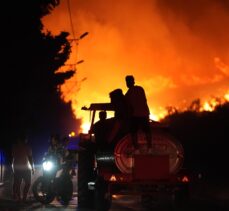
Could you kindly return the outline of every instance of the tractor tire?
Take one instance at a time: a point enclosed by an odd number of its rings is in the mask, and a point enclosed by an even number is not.
[[[88,182],[95,180],[94,177],[94,162],[95,157],[94,152],[94,145],[88,141],[85,141],[81,146],[85,149],[79,152],[78,163],[78,207],[81,208],[94,208],[94,204],[92,203],[94,200],[94,192],[88,189]]]
[[[98,211],[108,211],[110,209],[112,201],[112,199],[111,195],[108,190],[108,185],[106,181],[101,177],[98,177],[96,181],[95,198],[95,210]]]

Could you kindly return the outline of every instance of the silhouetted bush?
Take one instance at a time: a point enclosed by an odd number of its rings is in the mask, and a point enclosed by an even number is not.
[[[208,178],[228,177],[227,168],[228,155],[229,127],[229,103],[225,103],[216,107],[216,109],[212,112],[199,112],[193,111],[177,112],[171,115],[166,116],[162,121],[170,125],[170,129],[173,134],[180,140],[184,147],[185,153],[185,166],[194,171],[201,171],[206,174]]]

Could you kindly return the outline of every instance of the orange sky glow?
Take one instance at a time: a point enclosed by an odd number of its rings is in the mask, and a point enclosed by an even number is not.
[[[109,102],[109,92],[117,88],[122,88],[123,92],[127,91],[125,84],[125,75],[130,74],[135,76],[136,84],[144,87],[153,119],[160,119],[165,113],[165,107],[174,106],[181,109],[186,107],[195,99],[199,98],[204,102],[210,100],[214,97],[221,97],[229,101],[229,44],[228,40],[229,28],[229,4],[222,0],[201,0],[195,1],[167,0],[68,0],[62,0],[60,5],[49,15],[43,19],[45,30],[49,30],[54,34],[59,34],[61,30],[70,32],[69,38],[77,38],[86,31],[90,33],[78,42],[78,46],[72,41],[72,51],[69,60],[66,64],[74,64],[81,59],[85,61],[76,66],[77,71],[74,77],[67,81],[61,88],[63,99],[67,102],[71,101],[73,110],[77,118],[82,118],[83,122],[82,126],[88,124],[89,116],[88,112],[81,111],[81,106],[88,106],[92,103]],[[70,10],[74,29],[70,27]],[[207,105],[205,110],[212,110]],[[70,8],[69,12],[68,5],[68,1]]]

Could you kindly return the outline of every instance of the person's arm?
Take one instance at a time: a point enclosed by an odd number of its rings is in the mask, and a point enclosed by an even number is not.
[[[32,173],[33,175],[35,171],[33,158],[32,154],[32,150],[29,146],[28,148],[28,159],[32,169]]]
[[[28,156],[28,159],[30,164],[32,168],[32,174],[36,173],[35,172],[34,164],[33,159],[33,157],[32,156]]]
[[[14,157],[11,157],[10,163],[11,165],[12,171],[14,174],[14,164],[13,166],[14,162]]]
[[[13,173],[14,171],[14,147],[12,147],[11,152],[10,162]]]

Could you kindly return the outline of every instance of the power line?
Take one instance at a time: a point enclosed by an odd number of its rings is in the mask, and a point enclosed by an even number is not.
[[[70,0],[67,0],[68,12],[69,13],[70,25],[73,37],[73,41],[75,41],[76,43],[77,46],[77,38],[76,40],[75,35],[74,27],[72,19],[72,15],[71,11]]]
[[[70,23],[70,25],[72,33],[73,39],[69,39],[70,42],[75,42],[76,48],[76,57],[78,53],[78,44],[79,40],[83,39],[84,37],[88,35],[88,32],[83,33],[83,34],[76,38],[74,28],[73,22],[71,9],[70,0],[67,0],[68,11]],[[74,85],[69,88],[68,87],[67,94],[65,95],[69,95],[75,87],[77,84],[80,88],[80,84],[85,80],[87,79],[85,78],[83,78],[79,83],[75,83]],[[76,65],[80,64],[81,63],[85,61],[83,60],[79,60],[81,61],[76,61],[76,63],[74,64],[68,64],[64,65],[67,66],[74,67],[75,72],[76,70]],[[77,57],[76,60],[78,59]]]

